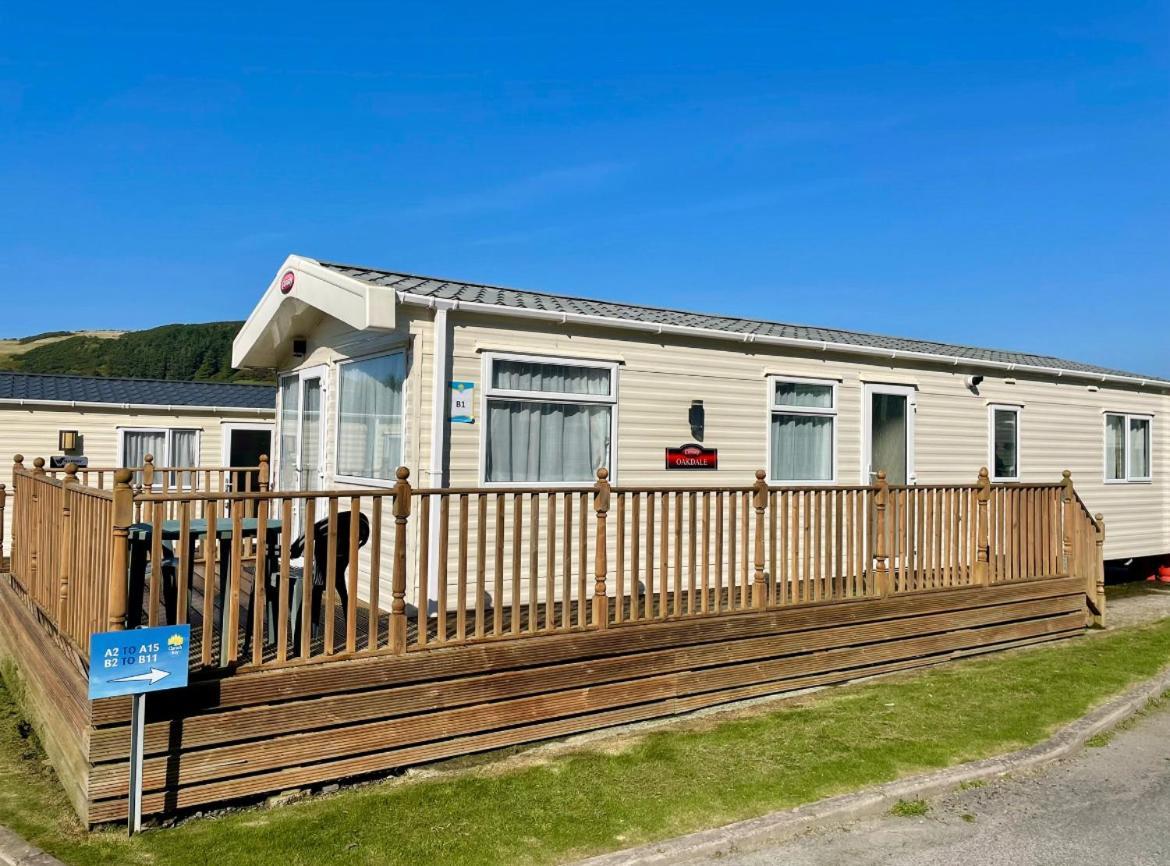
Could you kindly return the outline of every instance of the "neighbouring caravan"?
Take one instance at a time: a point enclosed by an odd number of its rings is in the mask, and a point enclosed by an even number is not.
[[[272,386],[210,382],[196,382],[0,372],[0,480],[12,494],[12,457],[21,452],[30,467],[36,457],[46,460],[46,469],[60,468],[69,462],[92,469],[142,465],[143,458],[150,453],[158,466],[255,466],[259,455],[270,453],[275,396]],[[4,550],[9,550],[10,521],[5,527]]]
[[[744,484],[762,467],[771,485],[869,484],[880,469],[896,484],[972,483],[984,465],[997,483],[1057,482],[1066,468],[1090,510],[1105,514],[1107,559],[1158,557],[1170,553],[1170,381],[1045,356],[576,298],[288,257],[235,340],[233,364],[279,370],[275,484],[283,490],[389,486],[400,463],[419,487],[593,484],[597,467],[606,466],[615,485]]]

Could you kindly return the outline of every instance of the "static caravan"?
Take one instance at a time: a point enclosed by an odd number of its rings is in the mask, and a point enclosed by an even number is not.
[[[12,492],[12,456],[20,452],[30,467],[35,457],[45,459],[48,471],[71,462],[87,470],[107,470],[113,467],[141,466],[146,455],[151,455],[159,466],[255,466],[259,455],[270,453],[275,397],[271,386],[228,383],[174,381],[0,372],[0,481]],[[112,484],[112,477],[103,480],[105,486]],[[7,533],[4,548],[9,549]]]
[[[586,299],[323,262],[293,255],[284,262],[238,336],[232,362],[238,366],[275,368],[279,373],[275,483],[284,490],[390,487],[399,464],[407,467],[415,484],[430,487],[593,486],[597,467],[606,467],[614,485],[743,484],[764,468],[769,485],[865,485],[883,471],[889,483],[907,485],[972,484],[985,466],[996,484],[1058,482],[1067,469],[1087,507],[1106,516],[1105,558],[1164,557],[1170,550],[1170,381],[1053,357]]]

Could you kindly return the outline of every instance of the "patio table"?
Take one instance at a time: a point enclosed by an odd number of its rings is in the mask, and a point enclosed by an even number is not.
[[[128,610],[140,613],[145,593],[147,560],[153,541],[153,525],[149,523],[135,523],[129,527],[130,559],[128,582]],[[220,665],[226,664],[226,642],[223,638],[229,626],[230,607],[223,601],[226,597],[230,572],[231,541],[235,532],[232,518],[215,518],[214,530],[220,545],[218,593],[221,600],[220,645]],[[266,523],[266,553],[257,557],[256,580],[267,579],[267,567],[279,541],[282,524],[280,519],[269,519]],[[189,548],[178,555],[188,557],[193,575],[195,542],[208,534],[209,524],[207,519],[193,519],[188,522]],[[164,610],[169,625],[176,621],[177,586],[163,584]],[[177,520],[162,521],[160,529],[163,543],[180,541],[182,524]],[[241,538],[257,537],[258,532],[258,518],[243,518],[240,525]],[[252,619],[250,615],[246,617],[249,638],[251,638]]]

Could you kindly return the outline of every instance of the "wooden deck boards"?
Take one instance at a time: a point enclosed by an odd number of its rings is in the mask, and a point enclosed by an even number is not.
[[[336,659],[312,659],[277,668],[196,671],[187,689],[153,695],[147,705],[144,811],[172,813],[282,790],[380,774],[412,764],[690,710],[744,698],[914,667],[964,655],[1079,634],[1087,623],[1083,582],[1075,578],[1048,578],[993,585],[921,591],[879,599],[814,602],[663,621],[614,623],[605,631],[579,630],[516,638],[506,635],[459,645],[434,644],[399,655],[366,652]],[[81,815],[93,824],[124,818],[127,784],[128,700],[84,701],[84,681],[75,670],[63,694],[48,695],[44,707],[59,702],[73,705],[50,735],[60,742],[58,768]],[[24,660],[38,628],[27,606],[10,587],[0,594],[0,616],[18,624],[27,637],[7,650]],[[358,630],[365,638],[372,618],[364,607]],[[342,641],[340,619],[333,630]],[[526,604],[518,615],[532,615]]]

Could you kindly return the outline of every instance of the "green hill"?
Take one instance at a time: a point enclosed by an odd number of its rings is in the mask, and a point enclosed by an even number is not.
[[[126,332],[115,336],[83,334],[65,335],[61,332],[37,336],[36,343],[25,341],[19,350],[0,355],[0,368],[22,372],[185,380],[272,382],[272,377],[266,371],[234,370],[231,366],[231,344],[242,323],[237,321],[196,324],[172,324],[146,330]]]

